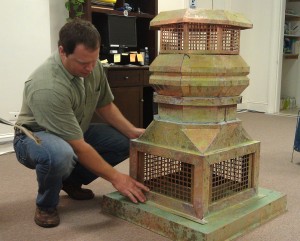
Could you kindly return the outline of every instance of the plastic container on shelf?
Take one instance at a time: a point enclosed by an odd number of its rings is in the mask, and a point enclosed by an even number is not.
[[[144,65],[149,65],[150,64],[149,53],[148,47],[145,47],[145,52],[144,61]]]

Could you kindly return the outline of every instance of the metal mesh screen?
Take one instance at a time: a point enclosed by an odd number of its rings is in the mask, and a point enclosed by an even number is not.
[[[183,45],[184,41],[183,40],[183,24],[172,24],[174,25],[169,25],[161,29],[161,51],[166,50],[180,51],[183,50]]]
[[[193,171],[193,167],[191,164],[185,163],[179,161],[150,154],[144,153],[144,184],[149,187],[151,191],[155,192],[174,198],[188,202],[192,202],[192,189]]]
[[[252,159],[252,155],[248,154],[240,157],[224,161],[211,165],[211,196],[210,200],[213,202],[232,195],[243,190],[247,189],[251,187],[251,177]]]

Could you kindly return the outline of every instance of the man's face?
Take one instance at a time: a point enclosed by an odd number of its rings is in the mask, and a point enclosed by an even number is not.
[[[74,53],[70,54],[67,56],[62,46],[59,46],[59,53],[63,64],[67,71],[74,76],[81,77],[86,77],[91,73],[95,66],[97,61],[99,58],[99,48],[95,50],[92,50],[87,48],[82,44],[80,44],[75,47]]]

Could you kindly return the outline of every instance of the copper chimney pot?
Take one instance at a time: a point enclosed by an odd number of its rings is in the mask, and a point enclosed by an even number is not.
[[[160,53],[150,66],[150,83],[155,91],[154,102],[158,103],[158,114],[140,138],[131,141],[130,160],[130,175],[146,185],[152,189],[148,195],[148,204],[158,207],[200,223],[205,223],[205,217],[211,212],[223,209],[257,195],[259,168],[259,157],[260,143],[253,140],[245,131],[236,115],[238,105],[242,99],[240,95],[249,83],[249,67],[239,54],[240,46],[240,30],[252,28],[252,24],[240,14],[221,10],[187,9],[178,10],[159,13],[151,22],[151,28],[160,30]]]

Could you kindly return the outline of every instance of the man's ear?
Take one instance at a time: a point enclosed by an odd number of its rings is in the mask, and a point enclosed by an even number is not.
[[[63,46],[60,45],[58,48],[58,49],[60,56],[66,56],[66,54],[64,50]]]

